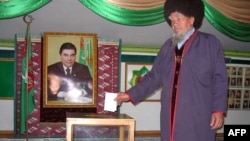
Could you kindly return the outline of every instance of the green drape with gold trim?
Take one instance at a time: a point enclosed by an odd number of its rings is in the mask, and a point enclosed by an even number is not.
[[[85,6],[100,16],[114,23],[132,26],[147,26],[157,24],[164,22],[163,11],[163,5],[166,0],[122,0],[79,0],[80,4]],[[203,0],[205,7],[205,17],[209,22],[213,26],[219,31],[225,35],[233,39],[246,42],[250,42],[250,9],[249,11],[250,4],[249,0],[209,0]],[[25,15],[30,13],[44,6],[52,0],[3,0],[0,3],[0,19],[7,19]],[[60,0],[56,1],[60,3]]]
[[[52,1],[53,0],[1,0],[0,3],[0,19],[6,19],[13,18],[25,15],[30,13],[42,7],[48,3]]]

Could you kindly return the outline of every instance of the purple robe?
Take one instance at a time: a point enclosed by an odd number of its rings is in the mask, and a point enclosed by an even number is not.
[[[158,88],[162,86],[161,99],[160,128],[161,130],[161,141],[214,141],[216,130],[212,130],[210,127],[211,116],[212,112],[222,112],[226,113],[227,107],[228,76],[226,69],[226,67],[222,45],[216,37],[210,34],[199,32],[184,54],[180,70],[177,93],[176,98],[177,98],[173,123],[173,136],[170,135],[171,128],[170,125],[171,99],[175,65],[174,54],[174,50],[171,39],[166,41],[159,52],[155,60],[151,71],[145,75],[141,81],[135,86],[128,90],[131,100],[134,104],[138,104],[142,100],[147,97]]]

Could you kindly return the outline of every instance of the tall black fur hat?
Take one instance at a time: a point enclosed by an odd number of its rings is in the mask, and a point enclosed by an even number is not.
[[[165,19],[170,26],[171,26],[171,22],[169,18],[169,17],[171,13],[176,11],[181,13],[186,16],[191,17],[192,15],[195,19],[193,27],[197,29],[201,27],[204,16],[204,5],[202,1],[203,0],[166,0],[164,7],[164,15]]]

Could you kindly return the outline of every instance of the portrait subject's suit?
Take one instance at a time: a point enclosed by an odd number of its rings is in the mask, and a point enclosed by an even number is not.
[[[68,86],[70,81],[74,86],[74,87],[81,88],[85,89],[88,93],[89,97],[92,96],[92,90],[90,90],[87,88],[87,84],[90,83],[92,83],[92,79],[88,66],[75,62],[72,68],[71,74],[68,76],[66,76],[65,71],[61,62],[58,62],[49,66],[48,67],[48,74],[53,74],[61,78],[62,80],[62,82],[60,84],[59,92],[62,91],[68,91],[69,86]],[[54,100],[58,99],[57,95],[52,94],[49,88],[48,86],[48,99],[49,100]],[[48,85],[49,86],[50,83],[48,79]]]

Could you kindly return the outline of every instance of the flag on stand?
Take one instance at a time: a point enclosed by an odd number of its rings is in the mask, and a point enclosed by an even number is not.
[[[31,114],[35,107],[34,96],[34,79],[33,70],[32,51],[32,46],[30,34],[30,24],[27,24],[26,35],[25,33],[25,38],[24,55],[22,59],[22,74],[21,87],[21,91],[20,110],[20,133],[22,134],[27,133],[26,128],[26,123],[29,115]]]

